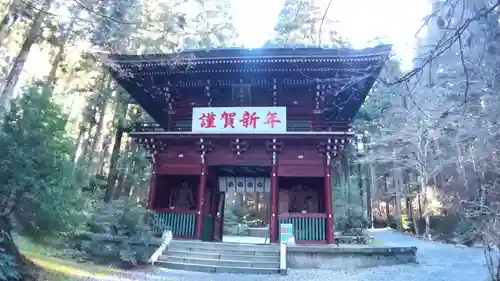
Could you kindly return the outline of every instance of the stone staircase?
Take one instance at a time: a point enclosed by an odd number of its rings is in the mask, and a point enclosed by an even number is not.
[[[209,242],[182,240],[173,240],[155,264],[161,266],[171,269],[206,272],[229,273],[260,274],[275,274],[280,273],[279,267],[280,263],[278,245],[262,245],[231,243]]]

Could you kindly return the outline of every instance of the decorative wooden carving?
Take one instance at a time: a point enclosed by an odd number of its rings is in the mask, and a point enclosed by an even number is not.
[[[267,152],[274,152],[278,153],[283,151],[284,149],[284,143],[275,139],[271,139],[273,140],[266,141],[265,144],[265,148]]]
[[[203,139],[199,139],[199,140],[196,144],[198,147],[198,151],[204,153],[212,151],[214,147],[213,143],[209,140]]]
[[[324,83],[321,84],[321,89],[319,99],[320,107],[323,111],[326,105],[325,103],[326,101],[326,97],[325,99],[327,89],[327,85]]]
[[[172,115],[173,113],[174,115],[173,104],[173,97],[171,91],[171,81],[167,81],[167,85],[165,88],[166,96],[166,100],[168,107],[167,106],[168,114]]]
[[[208,107],[211,107],[212,102],[211,89],[210,87],[211,83],[210,79],[207,79],[205,89],[205,95],[207,96],[208,100]]]
[[[233,141],[230,142],[231,150],[237,154],[235,155],[241,155],[241,153],[246,152],[249,146],[248,142],[245,140],[241,140],[238,138]]]
[[[277,106],[277,80],[274,76],[273,81],[273,106]]]
[[[316,82],[316,86],[315,103],[315,110],[318,111],[320,110],[320,95],[321,85],[319,81]]]
[[[138,138],[134,139],[134,141],[139,144],[140,144],[147,150],[151,157],[165,152],[167,148],[167,144],[163,141],[152,138]]]
[[[337,138],[332,140],[330,137],[327,142],[322,142],[318,145],[318,149],[320,152],[330,156],[335,157],[344,149],[346,144],[347,144],[347,139],[343,138],[337,139]]]

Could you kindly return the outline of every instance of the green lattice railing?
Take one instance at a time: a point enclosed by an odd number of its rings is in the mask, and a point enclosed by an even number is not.
[[[293,225],[293,234],[296,241],[326,241],[326,231],[325,227],[326,215],[324,214],[298,213],[288,213],[284,214],[279,214],[279,224],[284,223],[289,223]]]
[[[155,212],[153,219],[152,228],[153,226],[153,232],[158,233],[162,233],[166,228],[170,228],[174,236],[181,237],[193,237],[195,234],[195,229],[196,211],[186,210],[184,211],[169,211]]]

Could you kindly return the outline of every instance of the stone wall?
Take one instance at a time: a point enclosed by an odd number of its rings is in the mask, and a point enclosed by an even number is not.
[[[373,267],[385,265],[392,265],[412,263],[416,263],[416,253],[417,249],[414,247],[385,247],[355,246],[334,247],[323,245],[313,246],[309,245],[307,246],[289,246],[287,250],[287,267],[293,269],[348,269]]]

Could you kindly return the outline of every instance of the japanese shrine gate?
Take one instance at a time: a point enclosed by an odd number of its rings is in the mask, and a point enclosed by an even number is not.
[[[334,211],[332,205],[332,181],[331,166],[352,135],[349,125],[357,113],[389,55],[390,46],[383,45],[362,50],[307,48],[232,49],[188,51],[179,54],[138,56],[110,55],[105,63],[117,81],[151,117],[155,122],[138,124],[130,135],[151,152],[154,173],[149,191],[149,208],[155,212],[154,225],[158,231],[170,226],[175,237],[221,241],[223,234],[223,212],[226,193],[247,190],[270,193],[269,229],[271,242],[278,242],[278,223],[292,223],[297,243],[334,243]]]

